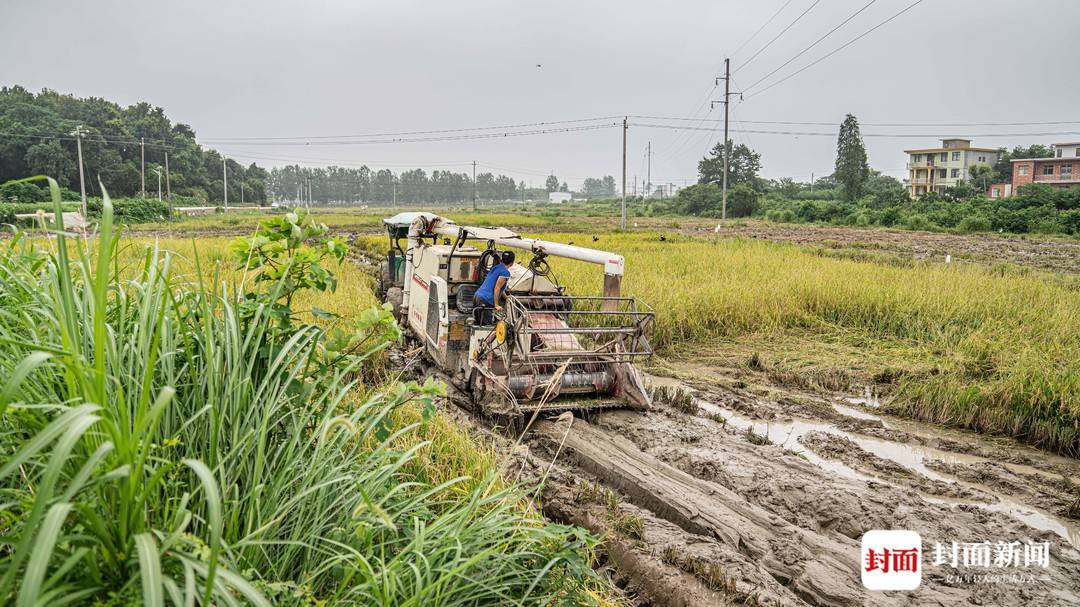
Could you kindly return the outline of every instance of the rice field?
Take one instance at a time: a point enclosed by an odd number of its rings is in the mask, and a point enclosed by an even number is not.
[[[926,262],[903,265],[827,257],[790,245],[739,239],[704,239],[669,235],[661,242],[657,234],[606,234],[597,242],[581,242],[582,234],[554,234],[542,237],[614,251],[627,257],[622,292],[638,297],[658,311],[654,342],[665,356],[756,341],[774,350],[801,343],[844,343],[851,354],[896,361],[894,367],[919,367],[922,371],[900,377],[900,385],[889,407],[899,413],[927,421],[1011,436],[1072,456],[1080,452],[1080,291],[1073,282],[1034,272],[1009,272],[983,266]],[[562,260],[555,264],[557,277],[574,292],[599,294],[602,273],[597,266]]]

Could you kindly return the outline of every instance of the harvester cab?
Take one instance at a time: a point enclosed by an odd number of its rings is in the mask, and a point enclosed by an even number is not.
[[[655,315],[633,298],[619,295],[625,260],[619,255],[583,247],[523,237],[509,229],[460,226],[447,219],[429,213],[403,213],[384,221],[392,244],[382,265],[381,286],[400,323],[451,381],[471,395],[473,403],[485,414],[518,417],[538,411],[585,410],[609,407],[647,408],[651,402],[635,363],[652,354],[649,338]],[[503,310],[473,307],[473,296],[499,258],[500,249],[520,249],[531,253],[530,259],[511,268]],[[568,258],[603,266],[603,296],[571,295],[558,283],[550,264],[553,258]]]

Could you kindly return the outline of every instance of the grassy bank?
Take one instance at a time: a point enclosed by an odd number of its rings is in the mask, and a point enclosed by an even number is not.
[[[1068,282],[1033,273],[1002,272],[980,267],[929,263],[904,266],[826,257],[793,246],[746,240],[709,240],[670,236],[662,243],[656,234],[606,235],[590,245],[624,254],[628,260],[623,292],[640,297],[658,312],[655,343],[666,353],[677,354],[688,345],[745,343],[748,337],[767,343],[783,343],[789,338],[841,345],[848,353],[866,352],[877,360],[896,360],[896,367],[922,370],[900,377],[900,387],[890,406],[897,412],[926,420],[1008,435],[1063,453],[1076,454],[1080,448],[1080,293]],[[596,266],[563,261],[555,265],[556,276],[576,292],[599,293],[602,273]],[[548,234],[553,241],[580,241],[580,235]],[[896,369],[882,368],[889,378]]]
[[[5,304],[0,314],[0,487],[1,495],[0,602],[24,604],[269,605],[360,604],[364,605],[591,604],[602,602],[588,562],[592,540],[577,529],[549,524],[527,508],[518,490],[500,484],[494,454],[478,449],[456,428],[432,413],[436,387],[398,384],[385,388],[357,384],[374,356],[397,332],[384,314],[367,311],[349,319],[350,334],[364,349],[342,348],[325,328],[296,320],[285,333],[273,313],[282,282],[242,282],[214,243],[200,243],[198,265],[188,244],[176,256],[161,248],[119,243],[107,208],[99,237],[87,240],[15,238],[0,248],[0,287]],[[312,295],[325,310],[342,293]]]

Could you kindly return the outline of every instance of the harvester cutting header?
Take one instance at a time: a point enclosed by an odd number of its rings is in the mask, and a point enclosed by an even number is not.
[[[391,246],[383,263],[381,285],[398,318],[413,337],[420,341],[429,357],[460,388],[471,394],[474,403],[486,413],[514,417],[540,410],[591,409],[616,406],[647,407],[650,401],[634,362],[653,353],[648,338],[655,316],[632,298],[619,295],[625,260],[620,255],[573,245],[522,237],[510,229],[462,226],[435,214],[403,213],[385,220]],[[549,264],[550,258],[566,258],[603,266],[603,296],[577,296],[566,293]],[[518,249],[532,254],[528,262],[497,271],[506,276],[502,305],[498,311],[474,297],[488,274],[500,264],[501,249]]]

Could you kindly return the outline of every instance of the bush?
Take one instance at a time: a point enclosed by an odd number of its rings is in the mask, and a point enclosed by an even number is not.
[[[747,217],[753,214],[757,208],[760,194],[747,184],[738,184],[729,190],[728,195],[727,216],[732,218],[739,217]],[[721,194],[721,210],[722,208],[722,192]]]
[[[904,219],[903,226],[906,229],[916,231],[924,231],[932,229],[932,224],[926,216],[919,214],[913,214]]]
[[[956,226],[959,231],[964,233],[987,232],[991,231],[991,223],[989,219],[981,215],[971,215],[961,220]]]
[[[0,203],[0,224],[14,224],[16,221],[15,213],[16,215],[15,205],[8,203]]]
[[[684,188],[677,193],[676,200],[676,212],[687,215],[696,215],[709,214],[713,211],[719,212],[722,202],[722,194],[721,187],[715,184],[708,183],[704,184],[697,184]]]
[[[795,213],[789,209],[770,209],[765,216],[768,221],[783,223],[794,223],[796,219]]]
[[[1062,211],[1059,215],[1059,219],[1063,228],[1067,233],[1075,235],[1080,235],[1080,209],[1072,209],[1070,210]]]
[[[45,202],[49,200],[49,195],[46,190],[34,184],[21,181],[13,181],[0,185],[0,201],[14,203],[34,203]]]
[[[155,198],[131,198],[127,199],[119,199],[113,202],[114,215],[117,220],[123,223],[133,223],[166,221],[172,219],[173,215],[171,205],[165,201],[159,201]],[[88,201],[88,214],[92,217],[100,217],[102,212],[102,203],[99,198]]]

